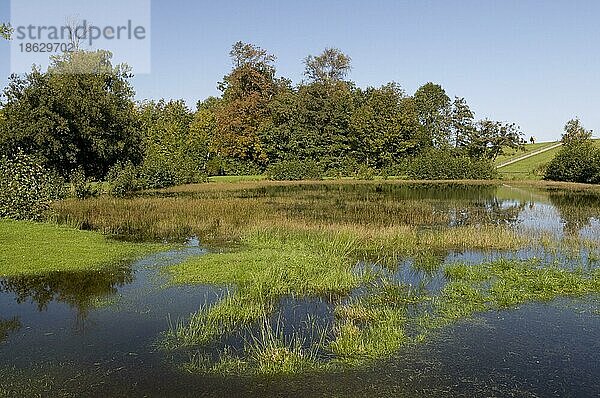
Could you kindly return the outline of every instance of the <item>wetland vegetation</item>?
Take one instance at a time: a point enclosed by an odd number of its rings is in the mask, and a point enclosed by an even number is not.
[[[117,343],[161,358],[159,368],[173,377],[193,377],[190,381],[248,378],[255,380],[288,380],[306,375],[369,372],[387,362],[403,363],[402,356],[434,343],[455,325],[468,324],[487,314],[511,312],[535,303],[554,303],[559,297],[592,307],[587,313],[594,319],[600,286],[600,192],[594,186],[535,183],[506,185],[498,182],[457,181],[453,182],[362,181],[348,180],[301,182],[280,182],[254,180],[198,184],[144,192],[124,199],[104,195],[84,200],[69,199],[52,203],[52,223],[1,221],[3,241],[1,296],[18,306],[2,316],[1,335],[8,353],[21,346],[11,337],[20,335],[27,322],[37,322],[17,309],[29,302],[43,314],[59,305],[76,312],[78,328],[89,328],[87,319],[100,317],[110,322],[146,324],[142,346],[136,346],[122,330],[110,332]],[[25,380],[18,361],[1,371],[10,381]],[[64,356],[69,343],[48,356],[49,364]],[[45,321],[43,330],[61,325],[63,321]],[[104,376],[84,371],[79,377],[96,379]],[[45,367],[44,374],[55,372]]]
[[[140,242],[180,242],[195,235],[210,252],[161,269],[170,286],[224,286],[228,290],[221,300],[210,304],[198,303],[198,310],[189,316],[171,320],[157,343],[164,352],[187,353],[190,359],[175,365],[190,372],[228,374],[296,374],[311,371],[334,371],[385,360],[405,346],[419,345],[442,327],[484,312],[515,308],[527,302],[549,301],[559,297],[588,298],[600,293],[598,225],[599,193],[595,188],[566,189],[541,184],[511,187],[493,182],[413,183],[403,181],[336,181],[280,183],[265,181],[239,181],[183,186],[120,199],[106,196],[57,202],[53,206],[55,221],[72,227],[96,230],[119,239]],[[282,316],[283,307],[301,305],[306,300],[317,300],[323,308],[289,324]],[[471,253],[470,261],[447,261],[455,253]],[[561,222],[552,223],[555,211]]]

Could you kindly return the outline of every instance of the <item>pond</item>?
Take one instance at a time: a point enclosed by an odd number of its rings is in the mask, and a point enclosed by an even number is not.
[[[424,231],[468,227],[501,226],[532,242],[513,249],[449,248],[442,250],[424,247],[417,253],[403,253],[389,261],[377,261],[366,255],[353,267],[354,274],[371,273],[376,276],[343,295],[279,295],[266,319],[211,340],[205,347],[165,350],[164,337],[179,324],[185,324],[200,308],[209,309],[233,295],[238,287],[233,283],[172,283],[168,268],[219,250],[192,237],[184,246],[102,271],[11,277],[0,280],[0,395],[11,396],[305,396],[597,396],[600,392],[600,304],[596,291],[532,301],[510,301],[510,305],[472,311],[425,334],[419,325],[452,281],[448,276],[468,271],[470,266],[506,260],[534,261],[541,267],[549,265],[558,271],[595,272],[600,266],[600,195],[594,192],[525,186],[410,184],[367,184],[262,186],[232,190],[226,199],[259,202],[280,216],[324,223],[362,224],[377,228],[406,224]],[[388,355],[369,361],[357,361],[355,366],[331,367],[284,375],[266,375],[253,372],[225,373],[198,371],[198,364],[207,359],[215,362],[224,351],[237,353],[267,328],[286,339],[300,336],[303,347],[324,346],[336,341],[335,330],[340,311],[347,311],[367,298],[385,299],[386,284],[410,291],[415,304],[407,307],[405,330],[408,341]],[[218,200],[224,194],[215,192],[173,192],[139,200]],[[314,351],[318,363],[336,360],[331,350],[321,349]],[[136,228],[128,232],[134,240],[150,238],[135,235]],[[200,233],[188,225],[181,233]],[[171,231],[159,231],[154,233],[173,238]],[[546,242],[568,242],[564,246]],[[482,281],[486,286],[496,279]]]

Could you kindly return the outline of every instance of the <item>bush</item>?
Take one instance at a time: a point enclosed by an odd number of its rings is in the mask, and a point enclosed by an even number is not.
[[[206,175],[199,171],[197,167],[189,162],[177,163],[177,159],[171,159],[167,161],[145,161],[140,170],[139,175],[139,179],[140,187],[146,189],[160,189],[178,185],[203,182],[206,181]]]
[[[79,199],[85,199],[97,196],[101,193],[98,187],[94,187],[88,180],[82,167],[79,167],[72,172],[69,178],[70,184],[70,196]]]
[[[600,149],[596,147],[591,140],[583,141],[564,145],[554,158],[548,165],[544,178],[548,180],[584,183],[600,183]]]
[[[125,165],[118,163],[112,167],[107,175],[108,189],[109,194],[116,197],[123,197],[131,193],[141,189],[141,184],[138,177],[138,172],[135,166],[131,162],[127,162]]]
[[[255,163],[251,161],[244,161],[233,159],[221,159],[221,175],[233,176],[256,175],[262,174],[264,169]]]
[[[286,160],[288,161],[283,161],[270,165],[267,169],[266,173],[269,179],[274,180],[297,180],[316,179],[320,179],[322,175],[322,170],[320,166],[317,162],[310,160]]]
[[[361,180],[373,180],[378,172],[373,168],[365,165],[361,165],[358,169],[355,174],[355,178]]]
[[[43,219],[49,209],[50,203],[64,193],[61,180],[55,177],[55,174],[49,172],[34,158],[20,152],[11,158],[5,157],[0,158],[0,217],[21,220],[38,220]]]
[[[177,176],[173,165],[159,162],[153,162],[145,161],[141,168],[139,177],[141,185],[146,189],[159,189],[177,185]]]
[[[497,172],[495,167],[491,161],[486,159],[474,159],[462,154],[449,150],[430,150],[411,159],[408,164],[406,172],[408,177],[412,179],[433,180],[481,179],[492,179],[497,177]]]
[[[190,161],[177,165],[176,172],[176,180],[178,185],[184,184],[188,184],[199,183],[208,181],[206,173],[202,172],[197,165]]]
[[[329,159],[321,160],[320,164],[322,171],[322,176],[336,178],[340,178],[353,176],[357,175],[361,166],[359,164],[355,159],[351,158],[327,158]]]
[[[408,168],[410,163],[409,159],[400,159],[394,163],[386,166],[381,169],[381,174],[386,180],[390,177],[401,178],[406,178],[408,174]]]

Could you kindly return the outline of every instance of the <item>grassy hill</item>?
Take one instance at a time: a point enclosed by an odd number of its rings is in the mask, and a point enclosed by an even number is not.
[[[558,147],[521,160],[499,169],[500,174],[506,179],[531,180],[529,179],[539,180],[543,178],[543,170],[545,165],[549,163],[560,150],[560,147]],[[509,151],[506,155],[498,157],[494,164],[499,165],[512,160],[518,159],[530,153],[549,148],[559,142],[547,142],[545,143],[527,144],[524,151]],[[600,140],[595,140],[596,145],[600,146]]]
[[[545,148],[550,147],[558,143],[559,142],[542,142],[544,143],[526,144],[524,150],[520,150],[510,149],[506,151],[506,154],[500,156],[495,160],[495,164],[499,165],[512,160],[519,158],[528,154]]]

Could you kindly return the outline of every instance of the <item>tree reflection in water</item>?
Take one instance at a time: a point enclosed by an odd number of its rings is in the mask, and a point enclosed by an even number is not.
[[[563,222],[565,236],[578,236],[580,231],[591,223],[592,219],[600,220],[600,195],[592,193],[582,192],[571,192],[559,191],[554,193],[549,194],[550,201],[560,214]]]
[[[77,314],[77,323],[82,326],[91,309],[95,308],[100,299],[104,299],[116,294],[118,288],[131,283],[134,279],[133,272],[130,267],[121,266],[104,270],[84,272],[54,272],[41,275],[8,277],[0,280],[0,293],[13,294],[17,303],[24,303],[29,301],[37,305],[38,311],[45,311],[51,302],[65,303],[75,310]],[[14,320],[4,321],[0,319],[0,340],[4,329],[9,330],[9,325],[13,322],[12,330],[14,330]]]
[[[10,332],[16,331],[20,329],[22,325],[18,317],[15,317],[10,319],[4,319],[0,318],[0,344],[4,342],[8,336]]]

